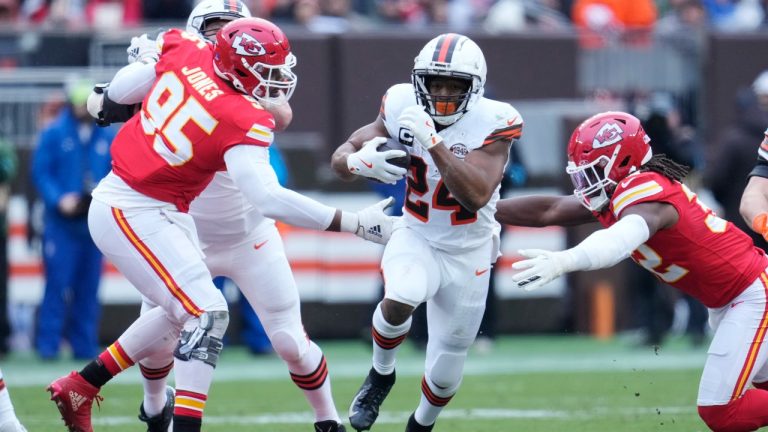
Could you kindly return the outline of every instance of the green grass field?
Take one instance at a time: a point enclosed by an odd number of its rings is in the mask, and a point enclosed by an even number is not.
[[[435,432],[515,431],[530,432],[707,431],[696,412],[695,402],[701,368],[705,359],[706,348],[691,349],[683,340],[672,341],[660,349],[633,347],[619,340],[604,342],[582,337],[510,337],[499,340],[489,355],[471,351],[461,389],[438,420]],[[224,352],[207,405],[204,426],[205,431],[312,431],[313,417],[301,393],[292,383],[283,364],[275,356],[253,357],[237,346]],[[31,432],[64,431],[58,412],[44,389],[49,381],[83,365],[74,362],[41,363],[28,354],[5,358],[1,365],[19,416]],[[424,355],[406,344],[398,357],[398,381],[383,407],[373,432],[403,431],[406,419],[418,403]],[[103,389],[104,400],[100,410],[94,408],[95,431],[126,432],[143,430],[136,417],[141,396],[138,369],[126,371]],[[321,342],[329,363],[337,407],[345,421],[349,402],[370,368],[370,348],[360,342]]]

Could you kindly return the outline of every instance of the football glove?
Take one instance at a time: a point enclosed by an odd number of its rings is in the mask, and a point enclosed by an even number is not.
[[[532,291],[539,288],[573,269],[574,259],[572,255],[567,251],[554,252],[545,250],[536,249],[518,250],[519,254],[529,259],[523,260],[516,262],[511,266],[514,270],[523,270],[512,276],[513,281],[517,283],[518,287],[525,289],[527,291]]]
[[[755,217],[752,222],[752,229],[756,232],[762,235],[765,240],[768,241],[768,212],[762,212]]]
[[[443,138],[437,133],[433,119],[427,114],[421,106],[415,105],[403,110],[398,119],[398,127],[410,130],[416,140],[424,149],[428,150],[443,141]]]
[[[381,244],[386,244],[390,238],[396,217],[387,215],[384,211],[392,205],[395,201],[393,197],[389,197],[375,204],[354,213],[357,217],[357,227],[354,233],[358,236],[366,240]]]
[[[128,65],[138,61],[144,63],[157,62],[159,58],[158,47],[157,41],[149,38],[146,33],[138,37],[132,37],[130,46],[127,48],[128,60]]]
[[[407,170],[389,163],[387,159],[396,158],[407,156],[405,152],[400,150],[391,150],[380,152],[377,151],[378,146],[386,142],[388,138],[382,137],[377,137],[363,143],[363,146],[358,151],[348,155],[347,160],[347,167],[351,173],[365,177],[372,178],[388,184],[394,184],[406,174]]]
[[[109,82],[102,84],[96,84],[87,101],[87,109],[89,113],[95,120],[97,125],[104,127],[111,125],[113,123],[120,123],[129,120],[139,108],[140,104],[130,105],[124,105],[116,103],[109,98],[108,92]]]

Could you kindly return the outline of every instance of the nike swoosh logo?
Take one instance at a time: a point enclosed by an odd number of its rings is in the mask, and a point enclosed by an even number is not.
[[[516,122],[517,118],[516,116],[515,118],[511,120],[507,120],[507,125],[510,126],[511,126]]]
[[[259,249],[266,244],[269,240],[265,240],[264,242],[258,243],[254,245],[254,249],[258,250]]]
[[[369,163],[361,159],[360,160],[366,167],[371,168],[373,167],[373,164],[371,163]]]
[[[487,267],[486,269],[480,270],[476,270],[475,272],[476,276],[480,276],[489,271],[489,270]]]
[[[731,308],[733,308],[739,304],[743,303],[745,301],[737,301],[739,302],[735,302],[730,305]]]
[[[625,180],[621,182],[621,187],[625,188],[636,178],[632,178]]]

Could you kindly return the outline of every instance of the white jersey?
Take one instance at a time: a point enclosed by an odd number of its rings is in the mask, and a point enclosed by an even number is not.
[[[245,197],[235,184],[231,176],[225,171],[219,171],[199,196],[192,201],[189,212],[194,219],[200,241],[206,246],[218,242],[238,239],[249,233],[262,222],[273,221],[264,217]]]
[[[442,181],[441,175],[429,152],[417,145],[407,146],[411,154],[411,165],[408,175],[404,212],[404,223],[410,228],[419,232],[435,247],[445,250],[467,249],[482,245],[489,237],[497,236],[501,229],[494,216],[499,195],[499,185],[495,189],[489,202],[477,212],[471,212],[460,205],[452,196]],[[520,138],[523,122],[521,115],[509,104],[480,97],[476,105],[456,122],[439,132],[445,146],[459,159],[464,159],[469,152],[496,141]],[[381,114],[390,137],[399,138],[398,118],[403,109],[418,104],[411,84],[398,84],[389,89],[382,102]]]

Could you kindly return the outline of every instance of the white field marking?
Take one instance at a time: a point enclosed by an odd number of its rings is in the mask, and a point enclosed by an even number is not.
[[[609,413],[614,416],[659,414],[656,408],[628,408],[605,407],[586,411],[504,409],[446,409],[440,415],[439,419],[466,420],[464,421],[481,420],[528,419],[586,419],[603,417]],[[205,415],[205,424],[263,425],[268,424],[310,424],[314,422],[314,416],[308,412],[287,412],[245,416],[221,416]],[[377,419],[376,424],[401,424],[406,422],[411,413],[410,411],[382,411]],[[93,425],[98,426],[111,426],[133,424],[137,422],[135,416],[121,416],[99,417],[98,415],[93,418]],[[696,415],[695,407],[670,406],[658,408],[660,414],[683,414]]]
[[[565,359],[552,355],[524,355],[508,358],[498,355],[484,356],[470,355],[465,366],[464,376],[510,375],[541,372],[597,372],[702,369],[706,355],[700,352],[675,352],[658,354],[635,352],[582,354]],[[250,361],[220,362],[214,375],[215,382],[259,381],[286,381],[290,380],[286,365],[276,357]],[[73,367],[72,363],[27,365],[22,362],[10,362],[2,365],[3,374],[9,387],[44,386],[60,376],[67,375]],[[354,357],[328,359],[331,378],[363,378],[371,367],[369,357]],[[422,376],[424,366],[422,357],[406,357],[398,360],[397,374],[401,376]],[[120,384],[136,384],[142,380],[137,368],[133,367],[115,378],[111,383]]]

